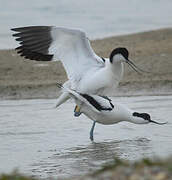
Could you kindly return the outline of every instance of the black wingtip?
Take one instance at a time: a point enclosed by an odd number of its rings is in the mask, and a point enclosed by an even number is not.
[[[11,35],[14,37],[20,37],[20,33],[15,33]]]
[[[15,28],[12,28],[9,30],[14,31],[15,31]]]
[[[15,31],[13,32],[14,34],[12,34],[13,37],[17,37],[20,34],[19,31],[17,30],[18,28],[12,28],[10,29],[11,31]],[[15,32],[15,33],[14,32]],[[17,33],[16,33],[17,32]]]
[[[29,27],[25,27],[11,28],[12,31],[16,31],[11,35],[14,37],[15,37],[16,41],[19,41],[20,46],[15,49],[20,56],[24,56],[27,59],[39,61],[51,61],[53,58],[53,54],[49,54],[48,48],[49,49],[52,42],[51,31],[51,27],[49,26],[27,26]]]
[[[20,32],[26,29],[27,30],[29,28],[25,27],[19,27],[17,28],[11,28],[11,30],[16,32]]]
[[[23,46],[17,46],[19,47],[15,48],[16,51],[21,50]]]
[[[11,28],[10,30],[12,31],[19,32],[19,29],[21,28]]]

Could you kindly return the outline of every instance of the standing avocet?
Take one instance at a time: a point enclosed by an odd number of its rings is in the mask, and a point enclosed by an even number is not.
[[[93,133],[96,122],[101,124],[108,125],[118,123],[122,121],[125,121],[137,124],[144,124],[153,123],[161,125],[165,124],[167,123],[159,123],[151,119],[150,115],[147,113],[142,113],[134,111],[130,109],[123,105],[116,103],[112,102],[112,100],[105,96],[92,95],[83,93],[80,93],[74,90],[67,88],[63,87],[61,84],[57,84],[59,88],[61,88],[68,92],[71,97],[75,100],[75,102],[79,108],[79,111],[75,110],[75,116],[79,116],[82,113],[92,120],[93,120],[93,124],[90,133],[90,138],[93,142]]]

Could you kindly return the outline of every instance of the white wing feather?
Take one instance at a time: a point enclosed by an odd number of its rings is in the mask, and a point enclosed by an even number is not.
[[[49,54],[53,54],[53,60],[60,60],[63,64],[67,73],[68,77],[70,80],[75,79],[76,81],[81,79],[83,75],[83,74],[87,72],[89,70],[96,67],[103,66],[104,66],[104,64],[100,58],[95,54],[90,45],[90,43],[84,32],[77,30],[68,29],[66,28],[52,27],[51,34],[53,41],[49,49]]]
[[[27,59],[41,61],[60,60],[63,64],[71,83],[74,81],[79,81],[85,73],[89,70],[95,71],[92,69],[98,68],[104,66],[104,63],[101,58],[96,55],[92,49],[89,41],[84,32],[77,30],[51,26],[29,26],[28,27],[24,27],[14,28],[12,30],[18,33],[13,34],[13,36],[16,37],[16,41],[18,41],[22,45],[16,48],[16,49],[19,54]]]

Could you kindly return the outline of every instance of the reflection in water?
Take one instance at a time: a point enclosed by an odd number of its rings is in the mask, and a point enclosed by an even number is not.
[[[149,140],[145,138],[137,138],[139,139],[131,140],[116,141],[102,142],[96,143],[94,142],[84,147],[75,147],[67,149],[66,152],[62,153],[55,153],[50,157],[48,158],[48,162],[44,161],[33,165],[33,170],[35,174],[41,174],[43,177],[45,172],[49,174],[56,174],[56,178],[57,176],[57,172],[59,177],[70,175],[77,175],[97,170],[101,168],[103,164],[109,163],[113,161],[115,156],[122,159],[135,160],[141,157],[148,157],[150,154],[151,145],[150,140]]]

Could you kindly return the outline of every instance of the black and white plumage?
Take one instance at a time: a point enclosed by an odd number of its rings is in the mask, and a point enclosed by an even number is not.
[[[21,46],[17,47],[16,49],[19,54],[24,57],[31,60],[44,61],[55,61],[59,60],[62,62],[67,74],[69,81],[66,82],[64,86],[74,89],[82,93],[87,93],[104,95],[105,91],[117,86],[121,80],[123,76],[123,63],[125,62],[129,64],[137,71],[138,69],[128,58],[129,54],[127,48],[117,48],[113,50],[108,58],[102,58],[96,55],[92,48],[91,49],[90,43],[84,32],[79,30],[60,27],[50,26],[29,26],[31,27],[12,28],[13,31],[18,32],[13,35],[20,44]],[[63,93],[58,99],[57,106],[58,106],[69,98],[68,93]]]
[[[80,95],[88,101],[88,103],[89,103],[95,108],[99,111],[111,111],[114,107],[115,106],[111,103],[111,99],[108,98],[104,96],[95,96],[94,98],[94,95],[91,96],[87,94],[80,93]],[[104,105],[106,104],[101,103],[102,98],[103,98],[108,101],[109,101],[108,104]],[[95,100],[99,97],[100,97],[99,101]]]
[[[52,39],[50,33],[50,27],[42,26],[34,26],[36,27],[17,28],[12,29],[13,31],[20,32],[12,35],[15,37],[17,42],[18,40],[21,46],[17,47],[16,49],[19,54],[27,59],[41,61],[48,61],[52,60],[53,56],[54,55],[49,54],[48,50],[52,42]]]
[[[68,88],[63,87],[61,84],[57,84],[59,88],[63,89],[68,92],[70,96],[74,99],[76,104],[77,104],[78,109],[79,110],[75,109],[76,116],[78,116],[82,113],[86,115],[89,118],[94,121],[93,125],[90,132],[90,139],[93,140],[93,133],[95,125],[95,123],[98,123],[106,125],[114,124],[118,123],[122,121],[125,121],[137,124],[144,124],[153,123],[161,125],[165,124],[167,123],[159,123],[155,121],[153,121],[148,113],[140,113],[132,110],[121,104],[112,102],[112,100],[107,97],[97,96],[99,95],[84,94]]]

